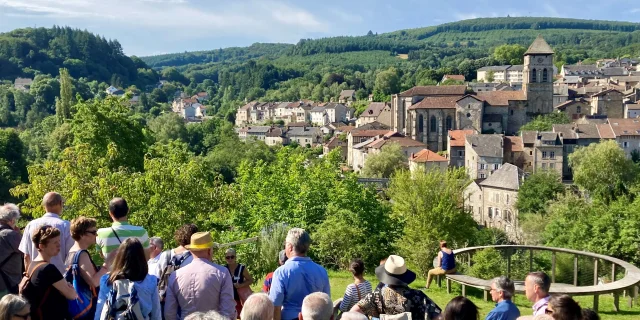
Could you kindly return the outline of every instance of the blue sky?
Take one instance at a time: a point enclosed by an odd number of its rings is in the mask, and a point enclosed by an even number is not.
[[[88,30],[106,37],[119,40],[127,54],[144,55],[214,49],[232,46],[245,46],[257,42],[278,42],[295,43],[302,38],[314,38],[344,35],[363,35],[369,30],[380,33],[409,28],[414,28],[479,17],[518,16],[546,16],[629,21],[640,22],[640,0],[583,0],[577,6],[575,1],[540,0],[532,1],[480,0],[422,0],[370,0],[237,0],[233,1],[215,0],[0,0],[0,33],[23,27],[62,25]]]

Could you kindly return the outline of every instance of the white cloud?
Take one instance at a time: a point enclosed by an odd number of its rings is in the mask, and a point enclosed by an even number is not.
[[[195,4],[185,0],[114,0],[108,1],[92,0],[0,0],[0,10],[4,7],[11,10],[10,15],[35,15],[45,18],[61,19],[70,24],[81,24],[88,21],[109,25],[124,25],[145,28],[160,28],[164,31],[174,33],[180,32],[185,38],[200,35],[221,35],[225,36],[244,35],[255,35],[268,36],[271,40],[294,41],[309,33],[327,33],[330,24],[322,23],[311,13],[305,10],[278,0],[249,0],[228,2],[218,1]]]

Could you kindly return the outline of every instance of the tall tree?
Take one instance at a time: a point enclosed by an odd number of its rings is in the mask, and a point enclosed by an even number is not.
[[[380,153],[371,155],[367,158],[362,171],[362,176],[373,178],[390,178],[391,176],[397,169],[406,168],[407,159],[398,143],[392,143],[383,147]]]
[[[516,206],[520,214],[535,213],[544,214],[549,202],[557,199],[558,195],[564,191],[564,187],[561,181],[560,175],[554,171],[539,171],[527,177],[523,184],[518,191],[518,198]]]
[[[71,108],[73,96],[73,86],[71,77],[67,69],[63,68],[60,71],[60,96],[56,100],[56,115],[58,124],[62,124],[66,120],[71,118]]]

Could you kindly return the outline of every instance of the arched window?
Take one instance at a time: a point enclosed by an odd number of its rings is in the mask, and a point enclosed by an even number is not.
[[[543,68],[542,81],[544,83],[548,82],[548,73],[546,67],[544,70]]]
[[[447,116],[446,121],[446,130],[448,131],[452,129],[452,120],[451,116]]]
[[[495,217],[498,219],[502,220],[501,212],[500,209],[496,208],[495,211]]]
[[[437,121],[435,116],[431,116],[430,121],[430,131],[432,132],[436,132],[437,130]]]
[[[531,72],[531,81],[532,83],[536,83],[537,81],[537,70],[534,68]]]
[[[424,118],[422,114],[420,114],[418,118],[418,133],[422,133],[424,129]]]
[[[491,219],[493,218],[493,209],[492,207],[488,207],[488,218]]]
[[[507,222],[511,223],[512,221],[512,214],[510,210],[506,210],[506,218]]]

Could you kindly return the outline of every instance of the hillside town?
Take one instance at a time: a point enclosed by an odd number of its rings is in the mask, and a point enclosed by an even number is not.
[[[400,145],[410,170],[446,170],[451,167],[463,167],[474,182],[464,191],[467,207],[479,224],[503,229],[514,241],[518,236],[516,200],[519,188],[528,174],[543,170],[554,170],[566,181],[571,181],[572,173],[567,157],[578,147],[605,140],[615,140],[629,157],[640,151],[640,61],[629,59],[604,59],[593,65],[564,65],[558,73],[553,63],[554,50],[539,36],[524,53],[524,65],[480,68],[477,72],[478,81],[460,85],[419,86],[394,94],[389,102],[373,102],[356,118],[351,104],[354,100],[353,91],[342,92],[337,102],[319,103],[308,101],[274,103],[252,101],[238,108],[235,122],[240,139],[258,138],[269,146],[295,144],[307,147],[322,147],[325,154],[338,148],[346,166],[356,172],[362,171],[368,158],[392,144]],[[550,131],[522,131],[521,127],[537,116],[563,112],[572,123],[554,125]],[[442,81],[465,79],[458,75],[446,75]]]

